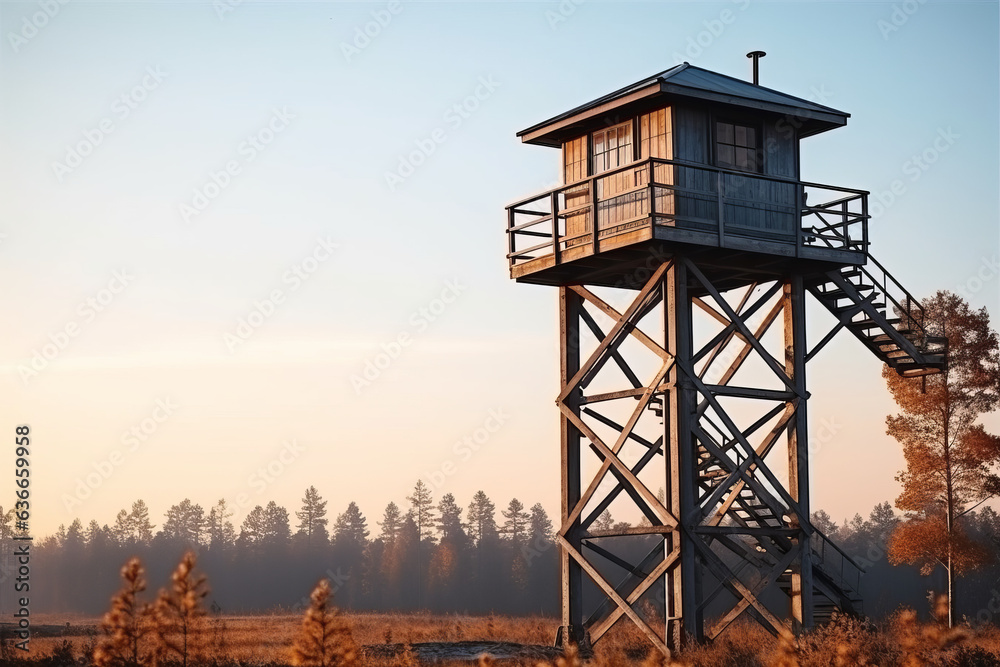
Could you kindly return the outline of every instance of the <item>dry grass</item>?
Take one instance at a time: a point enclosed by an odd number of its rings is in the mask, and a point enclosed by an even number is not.
[[[671,664],[698,667],[852,667],[869,665],[883,667],[985,667],[1000,665],[1000,629],[993,627],[954,634],[935,624],[918,624],[913,617],[902,611],[880,628],[848,618],[804,636],[794,645],[782,645],[754,622],[734,623],[714,644],[692,647]],[[357,645],[484,640],[550,645],[559,623],[556,619],[536,617],[521,618],[418,614],[346,614]],[[302,615],[272,614],[267,615],[212,617],[208,620],[210,655],[221,665],[287,665],[290,661],[289,649],[302,623]],[[666,664],[650,653],[648,640],[636,629],[621,621],[596,647],[594,658],[584,663],[598,667],[657,666]],[[99,619],[78,617],[49,616],[32,619],[37,624],[62,625],[69,621],[75,636],[68,637],[78,658],[89,641],[79,630],[96,628]],[[52,654],[64,638],[35,638],[31,644],[34,658]],[[416,664],[411,655],[390,658],[360,660],[358,664],[391,667]],[[573,667],[576,661],[563,659],[558,667]],[[542,663],[525,662],[532,667]]]

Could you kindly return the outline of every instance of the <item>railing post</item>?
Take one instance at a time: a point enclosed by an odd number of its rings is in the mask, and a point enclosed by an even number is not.
[[[552,220],[552,231],[551,231],[554,262],[557,266],[560,262],[559,221],[558,208],[559,190],[554,190],[550,196],[550,201]]]
[[[591,218],[592,225],[592,251],[595,256],[599,251],[599,216],[597,196],[597,177],[593,176],[590,181]]]
[[[509,256],[508,263],[510,269],[515,265],[516,259],[514,255],[515,249],[515,233],[513,229],[515,225],[515,214],[514,207],[508,208],[508,228],[507,232],[508,240],[508,254]]]
[[[724,206],[722,194],[723,186],[723,174],[721,171],[717,171],[717,178],[718,228],[718,246],[721,248],[725,248],[724,210]]]
[[[863,240],[863,251],[867,256],[868,250],[868,194],[862,194],[862,212],[863,216],[862,220]]]
[[[655,238],[655,226],[656,220],[655,215],[656,211],[655,204],[655,199],[654,176],[655,171],[653,158],[650,158],[647,164],[647,180],[648,189],[650,226],[651,238]]]
[[[850,250],[850,244],[849,219],[848,200],[841,203],[842,212],[844,243],[844,250]]]
[[[795,198],[796,196],[796,208],[798,212],[795,225],[796,229],[796,244],[795,257],[801,256],[801,250],[804,245],[804,239],[805,235],[804,224],[806,201],[805,186],[800,183],[796,186]]]

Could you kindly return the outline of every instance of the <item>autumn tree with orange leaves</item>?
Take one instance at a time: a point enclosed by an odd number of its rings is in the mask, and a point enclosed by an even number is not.
[[[993,411],[1000,400],[1000,349],[996,332],[991,329],[987,309],[973,310],[960,296],[941,290],[923,302],[925,327],[929,335],[947,337],[949,345],[948,368],[941,373],[920,378],[903,378],[886,365],[882,373],[901,414],[887,416],[888,433],[901,443],[907,467],[895,477],[904,488],[895,505],[907,515],[894,531],[889,542],[889,560],[894,564],[906,563],[918,565],[926,576],[939,564],[946,569],[949,626],[955,625],[955,576],[980,566],[992,556],[987,547],[974,541],[964,529],[961,518],[992,497],[1000,495],[1000,437],[987,432],[977,421],[981,414]]]

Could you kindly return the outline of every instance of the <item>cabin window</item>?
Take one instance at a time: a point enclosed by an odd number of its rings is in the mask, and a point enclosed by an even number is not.
[[[667,109],[660,109],[640,116],[640,159],[655,158],[670,159],[672,151],[672,135],[670,123],[670,115]]]
[[[756,127],[721,121],[717,121],[716,126],[716,166],[737,170],[757,172],[761,171],[761,154],[758,143],[760,132]]]
[[[572,183],[586,178],[587,174],[587,137],[583,136],[576,139],[565,142],[563,152],[564,184]]]
[[[633,160],[632,123],[629,121],[618,125],[595,132],[592,136],[593,148],[593,168],[594,174],[630,164]]]

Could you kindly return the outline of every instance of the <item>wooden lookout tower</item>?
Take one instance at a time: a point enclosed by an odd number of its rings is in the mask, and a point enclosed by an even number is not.
[[[859,566],[810,523],[806,363],[843,328],[885,363],[905,377],[939,373],[946,362],[946,340],[926,334],[920,304],[868,253],[868,191],[802,181],[799,166],[799,140],[846,125],[848,113],[684,63],[521,131],[521,141],[562,150],[562,186],[507,206],[510,274],[518,282],[558,286],[560,328],[561,516],[556,538],[561,548],[562,624],[557,642],[596,642],[624,616],[665,653],[689,639],[713,639],[745,613],[776,634],[795,632],[828,618],[834,609],[860,614]],[[804,319],[808,294],[835,318],[833,329],[808,342]],[[632,522],[608,525],[606,512]]]

